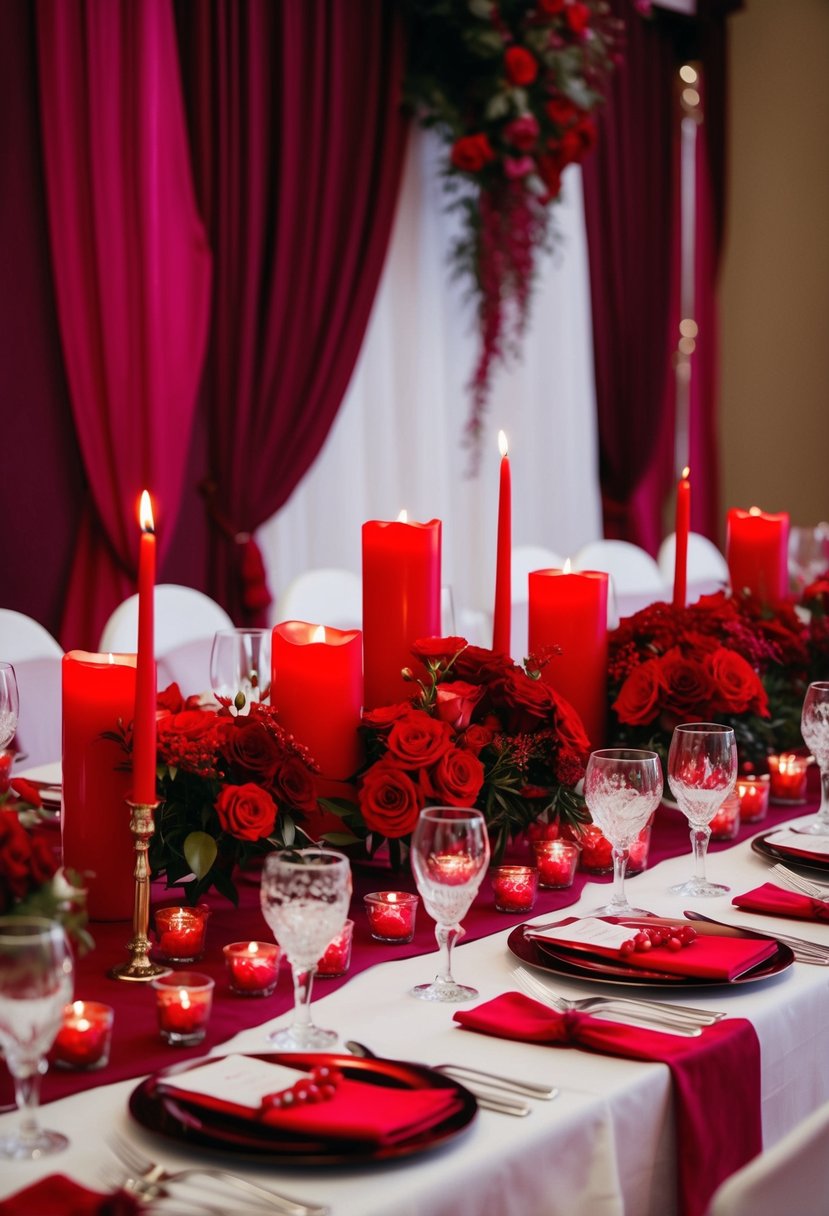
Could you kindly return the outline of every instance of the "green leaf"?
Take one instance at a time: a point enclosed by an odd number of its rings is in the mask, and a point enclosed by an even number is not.
[[[343,846],[353,844],[358,842],[359,838],[354,835],[349,833],[331,832],[322,833],[322,839],[330,844]]]
[[[204,832],[196,831],[190,833],[185,839],[183,847],[185,857],[192,871],[198,879],[203,879],[215,863],[218,852],[217,845],[213,837]]]

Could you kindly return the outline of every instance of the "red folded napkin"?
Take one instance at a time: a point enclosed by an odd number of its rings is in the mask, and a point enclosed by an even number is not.
[[[104,1194],[88,1189],[62,1174],[52,1174],[0,1201],[0,1213],[4,1216],[133,1216],[141,1210],[141,1205],[136,1198],[120,1190],[112,1194]]]
[[[783,889],[772,883],[766,883],[732,900],[734,905],[748,910],[786,917],[822,922],[829,922],[829,903]]]
[[[684,1038],[614,1023],[576,1012],[561,1014],[521,994],[512,991],[473,1009],[456,1012],[453,1018],[465,1028],[508,1039],[582,1049],[631,1059],[664,1062],[672,1073],[676,1124],[679,1209],[683,1216],[703,1216],[718,1184],[762,1150],[759,1040],[750,1022],[732,1017],[706,1028],[699,1038]]]

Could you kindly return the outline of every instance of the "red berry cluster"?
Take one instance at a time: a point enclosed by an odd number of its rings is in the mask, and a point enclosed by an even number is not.
[[[644,952],[656,947],[664,945],[670,950],[675,952],[686,946],[690,945],[696,940],[697,934],[694,928],[688,924],[684,926],[657,926],[650,928],[642,928],[634,937],[623,942],[620,947],[620,952],[624,957],[636,952]]]
[[[311,1069],[306,1077],[301,1078],[290,1087],[264,1096],[261,1103],[262,1113],[274,1110],[293,1108],[297,1106],[316,1104],[327,1101],[333,1098],[339,1085],[343,1079],[342,1071],[322,1065]]]

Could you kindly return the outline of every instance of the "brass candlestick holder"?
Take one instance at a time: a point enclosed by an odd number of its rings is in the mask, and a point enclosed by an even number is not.
[[[130,824],[135,850],[135,895],[133,921],[133,935],[127,947],[131,957],[128,962],[112,968],[109,973],[112,978],[129,981],[145,982],[169,972],[170,968],[153,962],[149,958],[150,945],[148,935],[150,896],[150,871],[147,858],[150,839],[154,831],[154,812],[159,803],[141,804],[128,801],[131,813]]]

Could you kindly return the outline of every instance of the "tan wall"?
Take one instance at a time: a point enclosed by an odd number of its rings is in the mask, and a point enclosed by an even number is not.
[[[759,505],[766,510],[789,510],[794,524],[812,524],[829,517],[829,0],[746,0],[745,8],[730,18],[730,163],[726,248],[720,287],[721,377],[720,411],[722,507]]]

